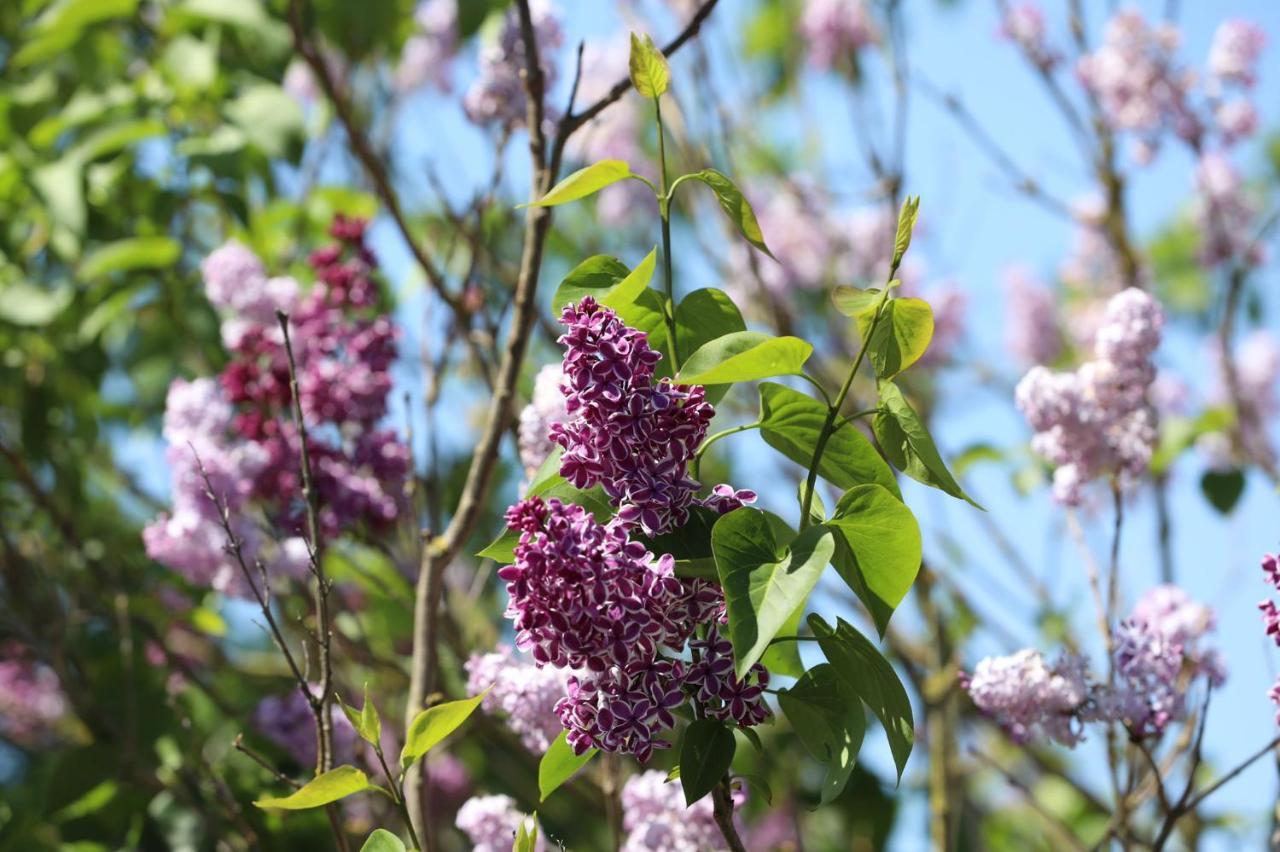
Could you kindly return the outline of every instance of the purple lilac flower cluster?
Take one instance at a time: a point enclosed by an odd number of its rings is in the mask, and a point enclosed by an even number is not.
[[[450,64],[458,52],[458,0],[423,0],[414,11],[415,30],[403,45],[393,81],[397,91],[403,93],[423,87],[430,87],[446,93],[451,86]]]
[[[1083,500],[1083,485],[1107,471],[1126,481],[1147,470],[1156,438],[1155,415],[1146,398],[1156,373],[1151,358],[1160,341],[1164,318],[1159,303],[1146,293],[1130,287],[1110,299],[1094,340],[1095,358],[1072,372],[1054,372],[1042,366],[1033,367],[1019,383],[1015,393],[1016,403],[1036,433],[1032,442],[1034,450],[1054,464],[1054,498],[1067,505],[1077,505]]]
[[[36,660],[29,650],[11,641],[0,648],[0,737],[25,748],[34,748],[47,745],[57,737],[57,727],[69,712],[69,705],[57,675],[52,669]]]
[[[315,717],[307,700],[296,687],[284,694],[269,696],[261,700],[252,714],[251,721],[255,729],[296,761],[299,766],[310,767],[316,762],[316,736]],[[334,765],[351,763],[356,757],[358,736],[336,702],[330,706],[333,733]]]
[[[464,109],[470,121],[482,125],[494,125],[509,129],[522,126],[526,120],[526,101],[522,79],[527,64],[518,11],[513,7],[506,13],[497,41],[482,48],[479,59],[480,65],[479,74],[464,97]],[[550,0],[532,0],[530,7],[535,39],[546,88],[550,90],[554,85],[557,74],[553,56],[564,40],[559,12]]]
[[[579,489],[601,484],[625,524],[636,523],[646,534],[658,534],[684,524],[699,484],[687,475],[687,466],[706,433],[715,408],[705,401],[704,387],[676,385],[665,379],[654,384],[654,369],[662,355],[649,347],[645,334],[625,325],[612,310],[603,307],[587,296],[578,304],[565,307],[561,320],[568,330],[558,339],[566,348],[562,368],[567,420],[551,425],[551,439],[563,448],[560,473]]]
[[[687,807],[679,784],[669,782],[664,772],[647,771],[630,777],[622,788],[623,828],[627,833],[621,852],[714,852],[727,849],[724,839],[717,827],[710,797],[705,797]],[[745,794],[740,790],[734,790],[735,806],[745,803]]]
[[[1266,635],[1280,647],[1280,612],[1274,600],[1263,600],[1259,605]],[[1264,554],[1261,560],[1261,567],[1266,583],[1276,589],[1280,589],[1280,556],[1273,554]],[[1268,691],[1268,696],[1277,708],[1276,722],[1280,726],[1280,677]]]
[[[520,811],[512,798],[502,795],[477,796],[467,800],[458,810],[455,825],[470,839],[472,852],[510,852],[519,828],[524,823],[528,831],[535,824],[533,819]],[[539,830],[535,848],[539,852],[546,849],[543,833]]]
[[[535,754],[545,753],[561,729],[555,707],[566,694],[564,671],[556,668],[540,668],[530,660],[517,660],[509,647],[503,646],[491,653],[473,655],[465,664],[468,694],[473,696],[491,688],[481,705],[486,712],[500,712],[506,716],[508,727],[519,736],[525,747]]]
[[[293,422],[288,359],[275,311],[290,314],[291,339],[298,371],[299,397],[309,426],[308,442],[324,535],[333,536],[361,525],[384,531],[396,519],[409,463],[409,452],[394,431],[375,426],[385,413],[397,333],[389,317],[379,311],[374,259],[364,244],[364,223],[339,216],[330,228],[337,244],[314,252],[308,260],[318,281],[305,295],[293,278],[269,278],[260,260],[245,246],[231,242],[211,254],[203,265],[207,297],[223,314],[222,337],[233,358],[217,379],[175,380],[167,398],[164,430],[173,477],[173,509],[143,530],[149,556],[197,583],[229,594],[247,596],[249,591],[238,567],[225,552],[225,535],[198,468],[203,465],[219,501],[226,504],[250,565],[257,561],[285,576],[300,576],[307,568],[307,548],[299,533],[303,526],[299,461],[301,442]],[[249,513],[294,534],[280,543],[269,540]]]
[[[1216,626],[1213,611],[1192,599],[1179,587],[1164,585],[1149,589],[1115,631],[1111,656],[1113,674],[1110,680],[1092,676],[1085,656],[1065,653],[1051,667],[1037,650],[1026,649],[1009,656],[983,659],[965,679],[965,687],[979,709],[996,720],[1019,743],[1042,736],[1072,747],[1084,738],[1086,723],[1121,723],[1135,736],[1159,736],[1171,723],[1185,719],[1188,692],[1199,678],[1215,689],[1225,681],[1226,669],[1217,651],[1203,646],[1202,641]]]

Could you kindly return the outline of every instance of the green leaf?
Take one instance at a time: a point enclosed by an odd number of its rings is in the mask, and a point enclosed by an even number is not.
[[[601,486],[596,486],[586,491],[576,488],[557,473],[539,482],[536,487],[531,486],[526,496],[540,496],[546,499],[558,499],[562,502],[582,506],[592,513],[596,520],[603,523],[613,515],[613,509]],[[502,563],[511,563],[514,559],[514,550],[520,539],[520,532],[505,528],[502,533],[485,548],[477,553],[477,557],[490,559]]]
[[[677,377],[681,384],[719,385],[801,373],[805,362],[814,350],[809,343],[794,337],[773,337],[756,331],[738,331],[723,336],[707,343],[687,357]]]
[[[32,175],[33,184],[46,203],[51,219],[75,235],[81,235],[85,228],[87,213],[82,180],[82,164],[78,157],[68,155],[57,161],[40,167]]]
[[[361,848],[360,852],[407,852],[406,847],[399,837],[384,829],[375,829],[369,836]]]
[[[690,178],[700,181],[712,189],[722,209],[744,238],[753,246],[768,256],[773,257],[767,246],[755,215],[748,201],[742,193],[728,177],[714,169],[706,169],[690,174]]]
[[[900,213],[897,228],[892,268],[897,269],[910,245],[914,228],[917,220],[920,200],[918,196],[908,196],[903,203]]]
[[[829,411],[825,405],[800,392],[777,383],[765,382],[760,384],[762,436],[767,444],[806,470],[812,462],[817,441]],[[861,484],[875,483],[883,486],[896,496],[901,496],[895,476],[868,439],[847,422],[841,422],[832,432],[819,465],[819,474],[840,489],[845,490]]]
[[[736,677],[743,679],[798,608],[803,606],[834,552],[834,541],[830,531],[820,526],[807,528],[786,547],[778,546],[764,511],[744,506],[721,517],[712,530],[712,543],[718,575],[725,594],[729,637],[733,647]]]
[[[567,741],[567,731],[561,731],[540,760],[538,772],[538,782],[541,801],[545,801],[549,796],[595,756],[597,749],[592,748],[581,755],[576,755]]]
[[[181,246],[172,238],[160,236],[129,238],[115,241],[87,252],[79,267],[78,273],[81,280],[92,280],[115,272],[146,268],[163,268],[171,266],[179,259]]]
[[[380,746],[381,742],[381,724],[379,715],[375,705],[370,699],[367,682],[364,688],[364,701],[362,709],[358,711],[340,700],[340,706],[353,728],[362,739],[369,743]]]
[[[810,502],[809,521],[813,524],[822,524],[826,519],[826,508],[820,492],[815,486],[814,492]],[[804,479],[797,483],[797,499],[798,505],[803,512],[807,482]]]
[[[0,287],[0,321],[22,326],[35,327],[46,325],[56,319],[73,300],[76,293],[72,287],[64,285],[52,285],[48,287],[40,287],[20,281]]]
[[[288,152],[289,143],[301,137],[304,126],[304,118],[299,104],[279,86],[273,83],[263,83],[245,88],[236,99],[227,104],[226,113],[231,122],[243,132],[250,143],[268,157],[284,157]]]
[[[615,308],[618,315],[627,326],[645,332],[649,347],[664,354],[664,358],[656,367],[656,374],[659,378],[671,376],[671,366],[668,360],[668,334],[666,326],[665,311],[666,299],[662,294],[650,287],[641,291],[633,303]]]
[[[602,160],[577,171],[562,180],[541,198],[525,206],[556,206],[586,197],[607,186],[632,176],[628,163],[618,160]]]
[[[785,641],[770,645],[759,660],[768,669],[771,674],[792,677],[799,677],[805,672],[799,651],[801,643],[794,641]],[[799,627],[807,604],[800,604],[778,630],[777,636],[798,636]]]
[[[821,789],[821,803],[825,804],[833,800],[843,790],[854,767],[865,733],[866,720],[860,699],[840,679],[831,664],[822,664],[804,673],[794,686],[779,695],[779,704],[807,750],[828,768]]]
[[[835,515],[826,525],[838,532],[848,551],[842,554],[838,547],[835,562],[837,570],[870,611],[882,637],[890,617],[913,583],[921,564],[922,541],[918,523],[910,509],[881,486],[870,484],[854,487],[845,493],[837,505]]]
[[[553,309],[557,312],[570,303],[577,303],[587,296],[591,296],[601,304],[616,311],[634,303],[646,288],[653,275],[656,259],[656,246],[633,271],[614,257],[598,255],[589,258],[573,269],[560,284],[553,297]]]
[[[925,425],[894,383],[886,381],[879,384],[880,408],[873,420],[873,431],[885,454],[892,464],[915,480],[939,489],[984,511],[983,507],[967,495],[951,474],[936,447]]]
[[[703,288],[688,294],[675,309],[674,315],[679,349],[682,354],[691,354],[707,343],[728,334],[746,330],[746,325],[740,312],[729,296],[724,291],[711,288]]]
[[[533,852],[537,849],[538,827],[536,820],[530,822],[529,818],[522,817],[517,830],[516,838],[512,848],[512,852]]]
[[[1200,482],[1200,487],[1206,499],[1215,510],[1224,515],[1230,514],[1237,504],[1245,489],[1246,479],[1241,470],[1221,471],[1208,470],[1204,473]]]
[[[633,32],[630,37],[629,71],[632,84],[641,96],[654,99],[668,90],[670,73],[666,58],[647,34],[642,37]]]
[[[365,773],[353,766],[344,765],[319,775],[311,781],[290,795],[282,798],[266,797],[254,802],[255,806],[263,809],[270,808],[286,810],[299,810],[319,807],[372,787]]]
[[[442,703],[421,711],[408,727],[400,761],[403,768],[407,768],[463,724],[477,708],[492,687],[490,686],[481,693],[471,698]]]
[[[865,312],[855,316],[859,331],[866,343],[869,355],[879,377],[892,378],[916,362],[925,352],[933,334],[934,322],[932,309],[926,301],[912,298],[895,298],[884,303],[877,321],[874,312]]]
[[[894,670],[871,642],[843,619],[839,619],[834,630],[818,615],[814,614],[807,618],[811,628],[828,660],[841,680],[854,691],[879,719],[885,731],[900,779],[914,742],[914,730],[911,706],[906,692]]]
[[[681,782],[686,802],[690,806],[712,791],[730,769],[736,748],[735,737],[722,721],[705,718],[691,722],[686,731],[680,751]]]
[[[873,311],[881,298],[881,291],[877,289],[860,289],[844,285],[833,288],[832,300],[838,311],[847,316],[856,318],[866,313]]]

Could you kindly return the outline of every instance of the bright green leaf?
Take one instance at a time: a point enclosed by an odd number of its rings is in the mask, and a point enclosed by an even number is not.
[[[686,357],[677,378],[680,383],[708,385],[729,384],[779,376],[800,374],[813,349],[809,343],[794,337],[773,337],[756,331],[737,331],[711,341]]]
[[[686,731],[680,751],[681,783],[687,805],[691,805],[712,791],[730,769],[736,748],[735,737],[722,721],[705,718],[691,722]]]
[[[614,287],[608,292],[599,297],[600,304],[616,311],[625,306],[633,304],[640,295],[647,287],[652,278],[656,263],[656,245],[637,266]]]
[[[866,719],[861,700],[839,678],[830,664],[822,664],[804,673],[794,686],[779,695],[779,705],[807,750],[818,760],[828,768],[821,789],[821,803],[825,804],[833,800],[843,790],[854,767],[865,733]]]
[[[767,444],[806,470],[812,462],[817,441],[829,411],[825,405],[798,391],[777,383],[765,382],[760,384],[762,436]],[[840,422],[830,436],[819,465],[819,474],[840,489],[845,490],[861,484],[876,483],[882,485],[897,497],[901,494],[895,476],[868,439],[847,422]]]
[[[847,316],[855,318],[874,310],[881,297],[881,291],[877,289],[860,289],[848,286],[836,286],[832,294],[832,300],[838,311]]]
[[[647,34],[641,37],[633,32],[630,37],[629,71],[632,84],[641,96],[654,99],[668,90],[670,73],[666,58]]]
[[[688,294],[675,309],[674,315],[677,331],[677,340],[681,354],[691,354],[707,343],[728,334],[746,330],[746,325],[738,308],[724,291],[711,288],[703,288]]]
[[[887,458],[899,469],[915,480],[939,489],[952,496],[964,500],[979,509],[984,508],[967,495],[949,471],[923,422],[894,383],[886,381],[879,384],[880,408],[873,420],[873,431]]]
[[[540,760],[538,772],[538,780],[540,799],[544,801],[596,755],[598,749],[592,748],[577,756],[567,741],[567,731],[561,731]]]
[[[319,775],[311,781],[290,795],[282,798],[266,797],[254,802],[255,806],[265,809],[299,810],[319,807],[341,799],[352,794],[368,789],[372,786],[364,772],[351,765],[344,765]]]
[[[728,177],[714,169],[706,169],[688,176],[711,188],[724,212],[740,233],[749,243],[762,252],[771,257],[756,217],[749,203],[743,194]]]
[[[381,745],[381,724],[380,717],[374,703],[370,698],[367,682],[364,687],[364,702],[362,708],[358,711],[340,700],[340,706],[353,728],[362,739],[369,743],[377,745]]]
[[[602,160],[577,171],[564,178],[541,198],[526,206],[556,206],[586,197],[609,185],[632,176],[628,163],[618,160]]]
[[[805,670],[800,656],[800,641],[785,641],[771,644],[760,658],[760,662],[771,674],[792,677],[800,677]],[[801,604],[786,620],[778,631],[777,636],[796,636],[806,608],[806,604]]]
[[[877,374],[882,378],[892,378],[916,362],[924,353],[933,336],[934,322],[932,309],[926,301],[912,298],[898,298],[887,301],[881,308],[878,321],[873,311],[857,314],[856,321]]]
[[[512,852],[534,852],[538,847],[538,826],[535,820],[525,817],[521,819],[517,831],[515,841],[512,848]]]
[[[361,848],[360,852],[407,852],[406,847],[399,837],[384,829],[375,829],[369,836]]]
[[[81,280],[90,281],[116,272],[147,268],[152,269],[169,267],[176,263],[181,253],[181,246],[169,236],[127,238],[110,243],[87,252],[79,267],[78,273]]]
[[[871,484],[854,487],[843,495],[828,526],[837,531],[849,550],[842,559],[838,552],[835,564],[842,576],[868,608],[882,637],[890,617],[913,583],[921,564],[922,542],[918,523],[910,509],[881,486]]]
[[[900,779],[914,742],[913,716],[908,696],[896,673],[872,643],[843,619],[839,619],[834,630],[817,614],[808,617],[810,626],[828,660],[841,680],[857,694],[879,719],[885,731]]]
[[[490,687],[480,694],[470,698],[438,704],[420,712],[408,727],[405,744],[401,754],[401,766],[407,768],[464,723],[480,704],[489,691]]]
[[[896,234],[892,267],[895,271],[900,264],[910,244],[917,219],[920,200],[918,196],[909,196],[904,201],[900,212]]]
[[[778,548],[764,511],[744,506],[721,517],[712,530],[712,544],[719,578],[725,594],[729,635],[733,648],[737,678],[743,679],[798,608],[802,607],[834,553],[834,542],[830,531],[820,526],[807,528],[785,548]]]
[[[74,298],[74,289],[65,285],[55,285],[45,288],[19,281],[3,286],[0,290],[0,320],[17,325],[34,327],[46,325],[58,317]]]

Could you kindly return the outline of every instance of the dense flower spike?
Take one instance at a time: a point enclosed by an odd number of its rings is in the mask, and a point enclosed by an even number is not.
[[[1156,441],[1155,416],[1146,398],[1156,373],[1151,358],[1160,341],[1164,315],[1158,303],[1144,292],[1130,288],[1111,298],[1093,340],[1096,358],[1072,372],[1055,373],[1039,365],[1026,374],[1016,389],[1016,403],[1036,432],[1031,446],[1057,467],[1054,473],[1054,497],[1066,505],[1077,505],[1083,499],[1082,486],[1107,471],[1127,481],[1146,471]]]
[[[763,697],[770,680],[768,670],[761,664],[755,664],[742,682],[734,676],[734,663],[731,643],[712,626],[705,639],[692,640],[689,647],[696,652],[696,662],[690,665],[685,683],[703,705],[709,717],[733,721],[740,726],[755,726],[769,718],[771,712]]]
[[[481,48],[479,75],[465,95],[464,108],[469,119],[478,124],[510,128],[522,126],[526,119],[526,101],[522,79],[526,66],[524,44],[517,10],[511,7],[505,15],[497,41]],[[545,86],[549,91],[557,79],[554,55],[564,39],[558,11],[550,0],[531,0],[530,9]]]
[[[576,306],[566,306],[560,320],[568,328],[559,341],[566,347],[562,381],[568,420],[552,425],[551,438],[564,449],[559,472],[579,489],[602,485],[624,523],[637,523],[647,534],[657,534],[684,524],[699,484],[687,475],[687,465],[705,435],[714,411],[701,386],[681,386],[664,379],[654,384],[654,368],[662,355],[649,347],[644,334],[625,325],[614,312],[587,296]]]
[[[1026,649],[1009,656],[988,658],[981,661],[967,680],[966,687],[976,706],[997,721],[1015,741],[1025,743],[1040,734],[1072,747],[1081,740],[1082,734],[1076,715],[1084,705],[1088,695],[1085,661],[1076,655],[1063,654],[1052,667],[1038,651]]]
[[[49,745],[57,736],[57,728],[70,709],[57,674],[50,668],[34,659],[29,650],[11,641],[0,648],[0,737],[25,748],[36,748]]]
[[[203,465],[217,500],[227,506],[251,569],[255,559],[288,576],[301,576],[307,565],[305,542],[295,537],[276,544],[267,540],[254,520],[264,520],[294,534],[302,530],[300,438],[293,422],[288,360],[275,312],[288,312],[301,402],[309,427],[308,442],[324,535],[333,536],[361,525],[377,530],[387,529],[397,516],[409,463],[408,450],[393,431],[375,427],[386,411],[397,332],[387,316],[378,312],[373,256],[364,245],[364,222],[338,216],[330,229],[338,244],[313,252],[308,260],[318,281],[305,295],[293,279],[269,278],[262,263],[242,244],[231,242],[211,254],[203,264],[207,296],[223,315],[223,339],[233,357],[217,380],[175,381],[167,398],[164,436],[173,473],[173,510],[143,531],[149,555],[193,581],[229,594],[247,596],[250,592],[237,563],[225,552],[225,535],[198,468]]]
[[[717,852],[728,848],[717,826],[710,797],[706,797],[687,807],[679,783],[669,782],[664,772],[646,771],[629,778],[620,793],[623,811],[623,828],[628,834],[622,846],[623,852]],[[746,798],[741,792],[735,791],[735,805],[741,805]]]
[[[486,712],[499,712],[505,715],[508,727],[519,736],[526,748],[537,754],[545,753],[561,729],[556,711],[557,704],[566,694],[566,677],[562,669],[540,668],[530,660],[517,660],[509,647],[503,646],[488,654],[475,654],[465,664],[468,694],[473,696],[491,688],[481,705]]]
[[[502,795],[472,797],[458,809],[455,824],[470,840],[472,852],[511,852],[519,828],[523,823],[528,831],[534,826],[534,820],[521,812],[512,798]],[[534,849],[543,852],[546,848],[545,840],[540,830]]]
[[[657,738],[661,733],[675,726],[673,710],[686,700],[681,688],[686,677],[683,662],[656,658],[645,668],[629,668],[613,667],[603,673],[569,676],[567,683],[567,694],[556,707],[562,725],[567,732],[567,741],[577,755],[593,747],[606,751],[633,754],[640,762],[646,762],[654,749],[669,748],[671,744]]]

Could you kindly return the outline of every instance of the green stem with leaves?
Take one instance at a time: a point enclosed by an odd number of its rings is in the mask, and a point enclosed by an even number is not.
[[[671,194],[669,190],[667,162],[665,154],[665,134],[659,95],[653,97],[658,135],[660,170],[660,181],[658,198],[661,221],[665,297],[664,318],[667,326],[669,354],[672,362],[672,373],[678,372],[681,362],[678,346],[676,325],[674,315],[675,307],[671,242],[670,208]]]
[[[414,849],[423,849],[422,845],[415,830],[404,796],[403,785],[403,772],[399,777],[399,781],[392,773],[385,759],[384,753],[379,742],[371,743],[388,782],[392,798],[406,825]]]

